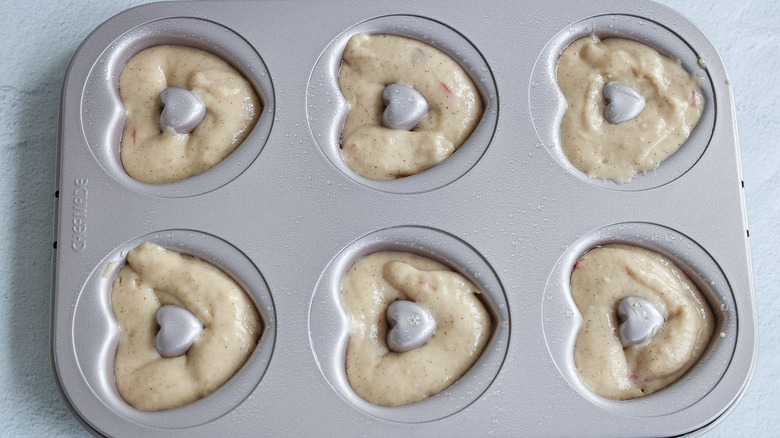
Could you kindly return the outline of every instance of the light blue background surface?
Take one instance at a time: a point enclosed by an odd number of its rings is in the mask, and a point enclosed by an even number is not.
[[[66,69],[76,49],[93,29],[116,13],[146,1],[140,0],[5,0],[0,17],[0,276],[4,285],[0,297],[0,436],[83,436],[88,435],[69,412],[58,391],[49,358],[49,334],[55,177],[60,92]],[[780,52],[780,9],[773,0],[708,1],[665,0],[661,1],[687,16],[709,36],[724,60],[735,94],[753,262],[761,344],[757,368],[751,385],[738,407],[706,437],[773,436],[780,434],[780,280],[777,267],[780,262],[780,239],[778,229],[780,214]]]

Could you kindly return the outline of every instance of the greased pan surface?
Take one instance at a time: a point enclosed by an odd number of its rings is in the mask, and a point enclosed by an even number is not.
[[[719,421],[742,394],[752,374],[756,349],[756,318],[733,100],[724,68],[713,46],[689,21],[665,7],[645,2],[497,2],[475,10],[470,2],[378,2],[257,2],[154,3],[120,13],[90,35],[74,57],[64,86],[61,116],[58,222],[52,334],[53,359],[61,388],[76,415],[95,433],[110,436],[157,435],[193,436],[236,435],[442,436],[447,435],[542,436],[670,436],[699,433]],[[118,330],[110,308],[111,284],[128,251],[146,240],[210,261],[235,278],[253,298],[267,327],[256,351],[239,373],[214,394],[182,408],[155,413],[138,412],[123,401],[113,384],[113,360]],[[351,390],[343,372],[346,324],[337,289],[346,269],[364,254],[384,249],[415,252],[444,262],[480,286],[496,327],[487,349],[469,373],[438,396],[411,406],[387,409],[366,403]],[[631,401],[613,402],[594,395],[579,378],[571,353],[581,320],[568,291],[568,276],[579,255],[592,247],[613,242],[629,243],[659,251],[681,266],[705,294],[717,320],[715,339],[696,368],[665,391]],[[657,169],[620,186],[586,177],[567,163],[556,135],[565,104],[555,82],[555,65],[559,52],[576,38],[592,33],[636,39],[680,60],[685,68],[701,78],[707,105],[698,127],[680,150]],[[396,34],[422,40],[457,59],[476,83],[486,107],[478,129],[456,154],[428,172],[393,182],[370,181],[353,174],[340,158],[338,140],[346,109],[336,81],[340,57],[348,38],[360,32]],[[241,147],[225,161],[199,177],[163,186],[144,185],[126,176],[117,157],[125,111],[116,93],[118,75],[127,59],[145,47],[168,43],[196,46],[220,55],[250,79],[265,104],[259,123]]]

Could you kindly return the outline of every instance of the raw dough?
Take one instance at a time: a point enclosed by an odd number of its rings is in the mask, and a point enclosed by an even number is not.
[[[481,291],[463,276],[430,259],[404,252],[377,252],[364,257],[353,265],[343,281],[341,295],[350,326],[346,362],[346,373],[352,389],[367,402],[382,406],[395,406],[408,404],[433,396],[448,387],[464,375],[480,356],[492,334],[492,321],[486,308],[477,296]],[[385,312],[388,305],[397,300],[410,300],[427,307],[438,323],[434,336],[422,347],[403,353],[396,353],[389,350],[386,342],[388,329]]]
[[[126,119],[120,150],[122,163],[129,176],[143,183],[160,185],[180,181],[207,171],[232,153],[246,138],[260,116],[262,106],[251,84],[236,70],[222,59],[206,51],[189,47],[162,45],[146,49],[133,56],[123,69],[119,81],[120,95],[126,109]],[[163,108],[158,96],[166,87],[177,87],[189,90],[203,101],[207,110],[204,120],[189,134],[178,134],[170,127],[161,130],[159,119]]]
[[[128,253],[127,263],[120,271],[114,283],[111,300],[113,311],[121,330],[115,361],[115,375],[117,387],[121,395],[131,406],[143,411],[160,411],[185,405],[212,393],[234,375],[243,365],[255,349],[262,332],[262,325],[252,301],[238,284],[221,270],[201,260],[170,251],[151,243],[144,243]],[[186,354],[172,358],[162,358],[155,348],[155,337],[158,331],[156,320],[157,310],[166,303],[186,308],[203,323],[205,328]]]
[[[685,71],[679,62],[663,56],[644,44],[619,38],[600,39],[593,35],[575,41],[563,51],[558,62],[557,73],[558,84],[569,104],[561,126],[561,143],[566,156],[574,166],[591,177],[612,180],[619,184],[627,182],[638,173],[655,169],[661,162],[670,156],[684,143],[699,120],[705,103],[698,79]],[[635,88],[646,99],[646,106],[640,114],[631,120],[616,124],[608,123],[603,116],[607,103],[603,95],[603,86],[612,81],[620,82]]]
[[[358,34],[350,39],[344,53],[339,78],[340,89],[351,107],[342,133],[342,153],[348,166],[359,175],[374,180],[392,180],[420,173],[438,164],[453,153],[466,141],[481,119],[483,107],[479,92],[467,73],[451,58],[435,48],[415,40],[397,36]],[[385,87],[394,83],[411,86],[425,97],[430,108],[426,117],[411,131],[389,129],[382,125],[383,104],[382,93]]]
[[[587,251],[577,262],[571,276],[571,294],[584,320],[576,344],[574,354],[575,364],[584,381],[596,394],[609,399],[621,400],[635,398],[655,392],[674,382],[695,364],[709,343],[714,327],[712,312],[705,299],[691,280],[670,261],[658,254],[638,247],[613,244]],[[617,310],[618,303],[624,296],[635,296],[649,300],[663,315],[666,321],[660,332],[647,342],[624,349],[619,338]]]

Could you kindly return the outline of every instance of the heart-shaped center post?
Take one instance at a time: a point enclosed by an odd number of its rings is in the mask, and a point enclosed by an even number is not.
[[[414,129],[427,114],[429,109],[429,105],[423,95],[413,88],[402,84],[395,83],[387,86],[384,90],[382,96],[385,107],[382,120],[384,126],[391,129],[398,130],[405,130],[410,131]]]
[[[190,91],[186,89],[175,87],[167,87],[159,95],[163,108],[160,118],[160,124],[163,129],[170,127],[180,134],[188,134],[198,126],[206,115],[206,106],[197,96]]]
[[[160,329],[156,337],[156,349],[160,355],[167,358],[180,356],[186,353],[201,333],[203,329],[203,325],[199,319],[186,309],[173,305],[164,305],[157,310],[156,319]]]
[[[617,310],[618,317],[620,322],[619,329],[619,337],[624,348],[628,348],[632,346],[645,343],[654,337],[662,328],[665,322],[663,314],[659,311],[657,307],[647,300],[636,296],[627,296],[620,301]]]
[[[410,351],[420,347],[426,343],[432,338],[437,326],[437,322],[429,310],[425,307],[412,301],[403,300],[399,300],[390,304],[386,310],[386,316],[389,323],[390,329],[387,336],[387,343],[390,350],[398,353],[402,353]]]
[[[640,114],[645,107],[646,103],[645,98],[634,88],[624,83],[612,81],[606,84],[603,89],[603,93],[607,103],[604,113],[604,117],[609,123],[616,124],[633,119]]]

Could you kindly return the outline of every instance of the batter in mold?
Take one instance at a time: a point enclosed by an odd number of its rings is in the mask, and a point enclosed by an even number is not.
[[[113,312],[120,328],[120,333],[115,360],[115,381],[120,394],[128,404],[141,411],[158,411],[180,407],[206,396],[221,386],[240,369],[255,349],[262,331],[262,324],[252,301],[235,281],[216,267],[199,259],[168,250],[152,243],[144,243],[128,253],[126,265],[121,269],[114,283],[111,299]]]
[[[685,71],[679,61],[665,57],[646,45],[633,41],[618,38],[600,39],[594,34],[574,42],[564,50],[559,59],[557,69],[557,82],[568,104],[560,132],[563,151],[574,166],[591,177],[612,180],[619,184],[627,182],[637,174],[655,169],[661,162],[673,154],[684,143],[699,120],[705,103],[698,79]]]
[[[133,56],[123,69],[119,81],[119,91],[126,110],[126,119],[120,149],[122,165],[129,176],[143,183],[159,185],[180,181],[205,172],[226,158],[243,142],[258,120],[262,106],[251,84],[236,70],[221,58],[203,50],[181,46],[161,45],[146,49]]]
[[[351,387],[360,397],[373,404],[383,406],[399,406],[426,399],[444,390],[464,375],[480,356],[492,334],[492,323],[489,313],[478,297],[481,291],[463,276],[430,259],[404,252],[377,252],[362,258],[352,266],[343,280],[341,293],[343,305],[349,320],[349,337],[346,360],[346,373]]]
[[[468,139],[482,117],[483,105],[478,89],[465,71],[451,58],[435,48],[421,42],[400,36],[358,34],[350,39],[344,52],[339,77],[340,88],[350,107],[342,133],[341,150],[347,165],[358,174],[368,179],[386,181],[418,174],[438,164],[451,155]]]
[[[678,379],[696,363],[709,343],[714,327],[712,312],[705,299],[692,281],[673,263],[659,254],[639,247],[614,244],[593,249],[584,254],[577,262],[571,276],[571,291],[574,301],[582,316],[583,324],[577,339],[574,353],[575,365],[584,381],[596,394],[609,399],[622,400],[640,397],[663,389]]]

